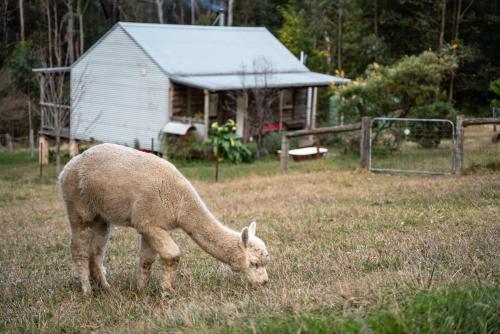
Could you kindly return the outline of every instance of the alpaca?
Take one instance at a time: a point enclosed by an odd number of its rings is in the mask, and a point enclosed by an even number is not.
[[[256,225],[255,221],[238,233],[220,223],[208,209],[192,185],[171,163],[153,155],[115,144],[102,144],[93,147],[72,159],[65,167],[58,178],[62,197],[71,228],[71,253],[78,272],[84,295],[91,295],[90,275],[102,288],[109,288],[103,264],[112,224],[134,228],[141,236],[137,276],[137,285],[139,290],[144,289],[147,285],[152,265],[158,254],[162,266],[161,287],[164,294],[172,291],[172,283],[180,257],[180,249],[171,237],[170,231],[179,227],[185,232],[205,251],[220,261],[230,266],[233,271],[243,273],[250,283],[264,284],[269,280],[265,266],[269,260],[268,251],[263,241],[255,236]]]

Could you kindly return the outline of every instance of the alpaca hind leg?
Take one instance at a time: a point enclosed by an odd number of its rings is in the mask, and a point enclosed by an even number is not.
[[[147,242],[159,255],[163,269],[161,281],[161,287],[164,292],[173,291],[172,283],[175,275],[180,255],[180,250],[176,243],[173,240],[168,232],[158,227],[152,226],[142,233]]]
[[[79,218],[74,217],[73,219],[70,219],[72,235],[71,242],[71,255],[77,269],[82,289],[84,295],[91,295],[91,287],[89,277],[89,248],[92,234],[91,232],[90,225],[84,222]]]
[[[156,259],[157,253],[148,243],[143,235],[141,235],[139,258],[138,264],[137,275],[137,286],[139,290],[145,289],[148,283],[151,271],[152,265]]]
[[[110,286],[106,279],[106,270],[103,263],[105,257],[111,231],[111,225],[107,223],[101,219],[96,219],[93,224],[92,229],[92,236],[89,253],[90,253],[90,273],[92,278],[102,287],[108,289]]]

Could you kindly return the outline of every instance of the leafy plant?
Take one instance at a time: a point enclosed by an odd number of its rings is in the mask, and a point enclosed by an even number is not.
[[[201,140],[197,138],[195,131],[189,131],[188,133],[182,136],[170,135],[163,133],[160,137],[164,146],[164,153],[170,158],[174,158],[180,160],[186,160],[203,159],[208,158],[208,156],[205,143]]]
[[[219,125],[216,121],[212,124],[209,138],[207,139],[207,143],[210,144],[212,149],[215,163],[215,181],[218,181],[219,163],[226,160],[235,163],[239,163],[243,161],[243,157],[252,153],[242,144],[236,133],[237,125],[231,118],[223,125]]]
[[[135,138],[133,144],[134,149],[140,149],[140,143],[138,138]]]
[[[456,66],[456,58],[452,55],[440,55],[427,51],[417,56],[404,57],[394,65],[384,66],[374,63],[368,67],[363,78],[357,79],[350,84],[342,86],[332,86],[333,94],[339,98],[339,103],[340,112],[344,114],[346,122],[359,121],[362,116],[369,116],[420,117],[425,117],[428,110],[422,107],[434,104],[441,101],[448,102],[447,97],[441,89],[441,85],[444,79]]]
[[[500,108],[500,78],[498,78],[490,83],[490,88],[489,86],[490,91],[494,93],[495,94],[495,98],[493,98],[491,102],[491,106],[494,107]]]

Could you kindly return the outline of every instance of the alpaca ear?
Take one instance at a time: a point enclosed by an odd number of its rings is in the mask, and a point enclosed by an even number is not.
[[[250,237],[254,237],[256,234],[256,223],[255,221],[251,223],[249,227],[249,235]]]
[[[249,235],[249,231],[248,227],[244,227],[242,230],[241,235],[241,241],[244,248],[247,248],[248,246]]]

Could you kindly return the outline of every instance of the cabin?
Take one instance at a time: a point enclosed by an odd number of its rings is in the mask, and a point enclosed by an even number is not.
[[[208,137],[210,124],[216,121],[223,122],[230,118],[238,123],[237,133],[246,143],[258,130],[302,129],[314,126],[318,87],[348,82],[348,79],[312,72],[272,35],[266,28],[253,27],[201,26],[134,23],[119,22],[112,28],[71,66],[71,113],[68,126],[70,138],[84,141],[93,140],[116,143],[131,146],[137,145],[146,150],[159,150],[159,139],[163,133],[181,135],[193,129],[200,138]],[[266,113],[264,120],[262,114],[264,109]]]

